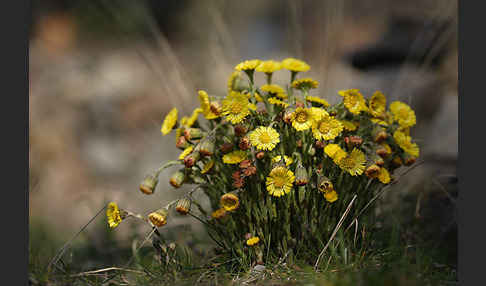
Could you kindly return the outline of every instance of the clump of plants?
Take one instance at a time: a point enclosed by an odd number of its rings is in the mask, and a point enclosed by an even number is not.
[[[226,95],[217,96],[200,89],[197,93],[200,104],[190,115],[179,118],[178,110],[174,107],[163,120],[161,131],[164,136],[175,131],[175,146],[182,150],[177,159],[163,164],[159,169],[144,178],[139,190],[146,195],[152,195],[159,186],[159,174],[170,166],[180,166],[170,177],[169,184],[162,187],[165,193],[186,185],[194,185],[193,189],[180,198],[146,215],[135,214],[121,209],[113,202],[108,205],[107,214],[109,226],[114,228],[126,218],[132,216],[149,223],[156,233],[168,223],[172,215],[191,215],[203,223],[208,233],[222,251],[230,255],[242,264],[263,263],[291,255],[296,256],[319,252],[334,235],[338,225],[352,222],[359,218],[356,228],[369,229],[373,221],[373,208],[368,208],[378,191],[394,180],[394,173],[399,167],[412,165],[419,155],[419,149],[410,136],[410,128],[416,124],[415,112],[406,104],[397,100],[388,105],[385,95],[378,90],[367,98],[357,89],[339,90],[342,101],[331,105],[323,98],[313,95],[319,84],[315,79],[300,76],[311,68],[308,64],[300,60],[288,58],[280,62],[252,60],[239,63],[229,78]],[[290,81],[284,86],[273,83],[271,78],[287,69]],[[210,201],[208,208],[193,198],[193,192],[203,192]],[[255,79],[255,73],[264,73],[265,83],[258,86]]]

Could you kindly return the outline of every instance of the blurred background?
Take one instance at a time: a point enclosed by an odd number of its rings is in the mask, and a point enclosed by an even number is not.
[[[178,154],[173,134],[162,136],[160,126],[165,115],[174,106],[185,116],[198,105],[196,89],[204,89],[213,94],[225,95],[227,78],[239,62],[252,58],[281,60],[287,57],[300,58],[312,66],[307,75],[321,82],[314,94],[333,102],[338,101],[337,90],[357,88],[367,97],[377,90],[383,91],[389,101],[398,100],[406,102],[416,111],[417,123],[411,134],[420,146],[423,163],[391,189],[383,199],[382,209],[391,208],[406,221],[419,222],[419,231],[442,247],[453,264],[457,259],[457,229],[455,223],[456,174],[458,131],[457,1],[408,0],[280,1],[105,1],[45,0],[32,2],[32,17],[30,33],[29,159],[30,169],[29,221],[31,251],[37,252],[39,257],[48,258],[109,201],[117,201],[122,208],[144,214],[158,208],[187,191],[183,188],[175,190],[167,183],[172,170],[162,173],[157,191],[152,197],[144,196],[137,188],[144,176]],[[124,222],[114,231],[108,231],[104,216],[99,216],[76,241],[75,245],[89,247],[93,254],[91,259],[84,259],[85,252],[76,253],[71,259],[82,261],[86,266],[107,265],[116,259],[118,246],[129,246],[134,237],[140,237],[149,230],[146,226]],[[176,235],[175,240],[187,240],[204,236],[201,226],[192,219],[173,216],[164,231],[169,234],[179,227],[191,235]],[[286,82],[288,75],[283,72],[276,78]]]

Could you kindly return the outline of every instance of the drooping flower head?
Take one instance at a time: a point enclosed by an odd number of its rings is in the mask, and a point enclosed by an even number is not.
[[[416,119],[415,112],[406,104],[402,102],[399,101],[395,101],[390,104],[390,110],[393,116],[393,119],[398,122],[399,125],[403,128],[414,126],[416,123]]]
[[[338,92],[338,94],[344,97],[343,102],[346,108],[352,113],[358,115],[356,114],[360,114],[361,111],[367,111],[368,109],[366,105],[366,102],[363,96],[359,91],[358,89],[351,89],[347,90],[342,90]]]
[[[385,95],[381,92],[380,91],[376,91],[371,97],[369,101],[369,110],[370,114],[374,117],[383,118],[385,114],[386,108],[386,99]]]
[[[223,163],[230,164],[237,164],[246,159],[247,157],[247,155],[245,151],[239,150],[237,150],[230,153],[224,155],[222,159],[223,159]]]
[[[161,133],[164,135],[168,134],[173,128],[176,125],[178,116],[178,110],[175,108],[173,108],[166,116],[161,127]]]
[[[123,220],[121,211],[119,210],[118,205],[114,202],[110,202],[107,207],[106,214],[108,223],[110,228],[114,228],[118,226],[122,221]]]
[[[227,120],[234,124],[242,122],[246,116],[250,115],[250,110],[256,110],[256,106],[250,103],[247,96],[238,92],[232,91],[222,102],[222,114],[225,115]]]
[[[363,172],[365,168],[366,157],[363,152],[358,149],[354,148],[348,155],[337,162],[339,167],[343,170],[348,172],[350,175],[354,176],[361,175]]]
[[[260,126],[250,133],[249,137],[251,145],[255,147],[259,150],[273,150],[280,141],[280,135],[276,130],[271,127]]]
[[[241,72],[239,71],[234,71],[230,76],[227,83],[228,89],[228,93],[229,93],[234,90],[236,90],[238,83],[241,79]]]
[[[227,211],[233,211],[237,209],[239,205],[239,198],[234,194],[230,193],[226,193],[221,197],[220,202],[221,206]]]
[[[310,70],[310,66],[306,63],[300,60],[293,58],[287,58],[282,61],[282,67],[286,69],[293,72],[305,72],[309,70]]]
[[[148,217],[150,221],[153,225],[157,227],[161,227],[165,225],[167,222],[168,209],[163,208],[149,214]]]
[[[293,172],[282,166],[279,166],[272,169],[266,180],[267,191],[268,191],[270,195],[278,197],[289,193],[292,188],[295,177]]]

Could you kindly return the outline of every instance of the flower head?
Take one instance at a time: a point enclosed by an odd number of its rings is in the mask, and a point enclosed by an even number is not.
[[[202,108],[195,108],[192,114],[186,121],[183,125],[187,126],[188,127],[192,127],[197,120],[199,115],[199,114],[203,112]]]
[[[376,91],[371,97],[369,101],[369,111],[372,116],[381,118],[384,116],[386,109],[386,99],[385,95],[381,92],[380,91]]]
[[[371,118],[370,121],[381,126],[388,126],[389,124],[385,121],[381,119],[377,118]]]
[[[234,71],[230,76],[227,83],[228,87],[228,93],[229,93],[234,90],[235,90],[238,84],[238,82],[241,78],[241,72],[239,71]]]
[[[407,153],[413,156],[418,157],[419,155],[419,148],[416,143],[412,143],[411,141],[411,137],[402,132],[397,130],[393,135],[394,139],[401,149],[402,149]]]
[[[266,180],[267,191],[273,196],[279,197],[288,193],[289,193],[292,188],[295,177],[293,172],[282,166],[277,167],[273,168]]]
[[[339,94],[340,95],[344,97],[343,102],[345,106],[350,112],[354,114],[358,114],[362,111],[367,111],[368,109],[366,105],[366,102],[363,96],[359,91],[358,89],[350,89],[348,90],[342,90],[338,92]]]
[[[280,106],[285,108],[289,106],[289,104],[283,101],[273,97],[270,97],[268,100],[269,103],[272,104]]]
[[[324,139],[325,140],[330,140],[335,138],[343,131],[343,126],[340,121],[331,116],[320,116],[318,120],[313,121],[312,128],[312,132],[314,137],[318,140]]]
[[[168,209],[163,208],[149,214],[148,217],[150,221],[154,226],[159,227],[164,226],[167,222]]]
[[[246,243],[248,246],[252,246],[258,244],[260,240],[259,237],[253,237],[249,238],[246,242]]]
[[[292,87],[301,90],[305,90],[314,89],[318,87],[319,83],[315,80],[311,78],[301,78],[303,79],[294,80],[292,83]]]
[[[327,191],[324,193],[324,197],[329,203],[333,203],[334,202],[338,199],[338,195],[336,191],[334,190],[330,190],[332,191]]]
[[[184,158],[192,152],[194,148],[193,146],[190,146],[185,149],[184,150],[179,156],[179,160],[184,160]]]
[[[348,155],[337,162],[338,166],[342,169],[346,171],[353,176],[360,175],[362,174],[365,168],[366,157],[365,156],[363,152],[358,149],[354,148]]]
[[[173,108],[166,116],[163,122],[161,129],[162,134],[165,135],[169,133],[173,128],[177,122],[178,114],[178,110],[175,108]]]
[[[325,107],[329,107],[330,105],[327,101],[319,97],[313,96],[306,96],[306,101],[313,103],[315,103],[321,105]]]
[[[205,174],[209,172],[212,168],[214,165],[214,160],[211,160],[204,164],[204,165],[201,171],[201,174]]]
[[[218,115],[214,113],[211,109],[211,103],[210,105],[209,95],[203,90],[199,90],[198,93],[199,96],[200,106],[202,110],[202,112],[205,118],[209,120],[214,119],[219,117]]]
[[[281,63],[273,60],[266,60],[268,61],[263,61],[256,67],[256,71],[261,72],[268,73],[266,74],[271,74],[276,71],[281,69],[282,67]]]
[[[191,201],[190,200],[186,198],[181,198],[183,199],[179,199],[176,206],[176,210],[179,214],[184,215],[188,214],[190,210],[191,205]]]
[[[217,211],[212,212],[211,217],[216,219],[220,219],[224,217],[225,215],[226,217],[227,212],[224,208],[220,208],[220,209],[215,210]]]
[[[231,193],[226,193],[221,197],[220,202],[221,206],[227,211],[233,211],[237,209],[239,205],[239,200],[237,196]]]
[[[313,122],[314,116],[313,110],[309,108],[305,108],[299,107],[292,113],[291,118],[292,126],[298,131],[302,131],[311,128]]]
[[[285,166],[288,166],[293,163],[293,159],[292,158],[285,155],[284,154],[284,158]],[[280,162],[282,158],[280,155],[278,155],[272,158],[272,163],[275,163],[273,164]]]
[[[415,112],[406,104],[402,102],[399,101],[395,101],[390,104],[390,110],[393,116],[393,119],[398,122],[399,125],[403,128],[414,126],[416,123],[416,119]]]
[[[280,141],[280,135],[276,130],[271,127],[260,126],[253,131],[249,134],[250,143],[254,146],[259,150],[273,150]]]
[[[140,191],[145,194],[153,194],[153,192],[154,192],[158,182],[158,178],[152,175],[147,175],[142,182],[139,187]]]
[[[227,120],[234,124],[242,122],[245,117],[250,114],[250,109],[256,110],[256,106],[250,103],[247,96],[238,92],[232,91],[222,102],[222,114],[225,115]]]
[[[229,164],[237,164],[246,159],[247,157],[247,155],[245,151],[237,150],[230,153],[224,155],[223,158],[222,157],[224,163]]]
[[[293,72],[304,72],[309,70],[310,68],[310,66],[306,63],[300,60],[293,58],[287,58],[282,61],[282,67],[286,69]]]
[[[123,220],[121,212],[118,207],[118,205],[114,202],[110,202],[107,207],[106,214],[108,222],[110,228],[114,228],[118,226],[121,222]]]
[[[380,171],[377,178],[378,178],[379,181],[384,184],[388,184],[389,183],[391,179],[390,180],[390,175],[388,171],[384,168],[380,168]]]
[[[334,160],[334,162],[338,162],[342,159],[346,157],[347,155],[346,151],[343,150],[339,145],[335,144],[329,144],[325,146],[324,151],[330,158]]]
[[[341,120],[341,124],[343,125],[344,130],[348,131],[352,131],[356,130],[358,126],[357,127],[357,123],[351,121],[345,120]]]
[[[235,67],[236,70],[241,71],[252,71],[256,69],[259,65],[261,62],[260,60],[256,59],[252,60],[247,60],[240,63]]]

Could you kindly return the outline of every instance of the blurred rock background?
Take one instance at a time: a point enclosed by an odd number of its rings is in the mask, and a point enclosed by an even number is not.
[[[138,192],[138,185],[144,175],[178,154],[173,135],[162,136],[159,130],[163,117],[175,105],[182,114],[188,114],[198,104],[196,89],[203,89],[215,94],[225,94],[226,80],[236,64],[243,60],[253,58],[281,60],[286,57],[296,57],[307,61],[313,67],[307,74],[320,82],[320,87],[315,93],[333,102],[338,100],[337,90],[358,87],[367,97],[376,90],[384,91],[390,101],[401,100],[409,103],[416,112],[417,125],[411,132],[421,148],[421,158],[424,162],[392,189],[384,199],[393,207],[404,202],[414,205],[415,212],[404,214],[412,220],[422,220],[430,225],[429,230],[436,239],[456,240],[453,197],[457,197],[456,170],[458,137],[457,1],[386,1],[382,0],[362,1],[104,1],[50,1],[33,1],[29,59],[30,95],[29,99],[30,177],[29,213],[31,226],[38,224],[48,225],[60,240],[70,237],[109,200],[117,201],[124,208],[144,214],[165,204],[188,189],[174,190],[167,182],[172,171],[162,173],[157,192],[150,198]],[[114,235],[120,240],[126,240],[133,229],[122,224]],[[170,226],[191,224],[196,230],[201,228],[190,219],[173,217]],[[88,238],[101,245],[99,236],[92,232]],[[287,81],[283,71],[276,80]]]

